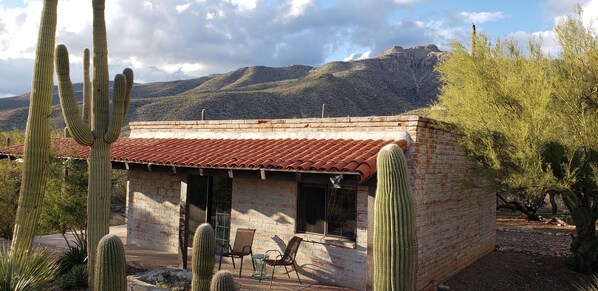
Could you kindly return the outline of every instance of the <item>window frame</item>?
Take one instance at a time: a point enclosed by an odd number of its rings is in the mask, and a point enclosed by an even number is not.
[[[355,208],[353,209],[354,215],[355,226],[354,233],[353,237],[344,236],[340,235],[329,234],[329,223],[328,219],[329,211],[329,201],[331,193],[334,187],[332,185],[320,183],[306,183],[298,182],[297,187],[296,211],[297,215],[295,222],[295,233],[304,234],[310,234],[334,238],[345,239],[350,241],[355,242],[357,238],[357,201],[358,191],[357,186],[353,186],[341,185],[339,189],[348,190],[352,190],[355,197]],[[300,217],[301,197],[301,193],[302,185],[307,185],[312,187],[316,187],[325,188],[324,209],[324,233],[305,231],[307,230],[300,230]]]

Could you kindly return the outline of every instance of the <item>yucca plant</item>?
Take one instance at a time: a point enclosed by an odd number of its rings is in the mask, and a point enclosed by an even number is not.
[[[79,289],[84,288],[88,286],[88,272],[86,264],[80,264],[74,266],[70,268],[68,272],[61,276],[59,280],[59,284],[62,289]]]
[[[44,290],[47,285],[52,282],[57,271],[57,267],[52,254],[44,250],[34,251],[30,253],[26,252],[13,252],[10,254],[8,247],[4,245],[0,247],[0,290],[23,291]]]
[[[84,233],[74,232],[75,240],[73,246],[69,245],[69,249],[67,251],[60,255],[57,261],[58,267],[58,271],[59,275],[63,275],[69,273],[72,268],[82,264],[86,264],[87,260],[87,247]]]
[[[587,281],[579,282],[575,283],[575,286],[577,290],[582,291],[598,291],[598,276],[594,275],[593,275],[591,280]]]

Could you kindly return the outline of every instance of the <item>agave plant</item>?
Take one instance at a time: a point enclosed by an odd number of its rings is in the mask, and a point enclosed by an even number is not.
[[[44,287],[54,280],[54,277],[57,271],[57,267],[52,255],[48,252],[44,250],[31,252],[29,255],[27,252],[14,252],[10,253],[7,245],[0,246],[0,290],[23,291],[44,290]]]
[[[598,291],[598,276],[594,275],[592,275],[592,279],[588,281],[580,282],[576,282],[575,285],[576,289],[580,291]]]

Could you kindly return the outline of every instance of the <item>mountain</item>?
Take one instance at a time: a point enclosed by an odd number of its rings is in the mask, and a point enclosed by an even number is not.
[[[321,104],[326,103],[329,117],[346,116],[393,115],[429,105],[437,99],[439,80],[433,66],[446,55],[433,45],[405,49],[397,45],[372,58],[343,62],[331,62],[318,67],[299,65],[276,67],[255,66],[242,68],[223,74],[215,74],[194,79],[141,84],[134,84],[128,121],[189,120],[199,119],[201,110],[206,108],[206,118],[211,119],[255,119],[317,117],[321,116]],[[18,96],[0,99],[0,130],[24,129],[28,111],[29,93]],[[55,88],[52,118],[53,127],[60,128],[64,125]],[[77,98],[81,100],[82,84],[74,84]]]

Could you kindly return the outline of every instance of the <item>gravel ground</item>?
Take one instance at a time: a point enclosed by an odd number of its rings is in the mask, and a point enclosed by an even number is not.
[[[528,222],[522,219],[507,219],[497,218],[497,250],[480,259],[476,262],[441,285],[452,290],[462,290],[466,291],[491,290],[578,290],[577,285],[591,280],[591,276],[574,272],[571,264],[573,260],[570,256],[569,245],[571,241],[570,233],[574,233],[574,227],[550,225],[541,222]]]

